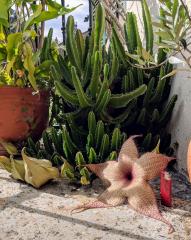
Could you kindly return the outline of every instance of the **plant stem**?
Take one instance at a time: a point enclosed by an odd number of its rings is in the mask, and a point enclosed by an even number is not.
[[[187,58],[185,56],[182,51],[182,49],[180,52],[182,56],[186,62],[189,67],[190,68],[191,68],[191,64]]]
[[[45,25],[45,22],[43,21],[41,24],[41,29],[40,33],[39,46],[40,50],[43,46],[44,38]],[[41,0],[42,7],[42,11],[46,10],[45,9],[45,3],[46,5],[45,0]]]
[[[183,0],[180,0],[186,12],[187,16],[189,18],[190,24],[191,22],[191,17],[189,13],[187,5],[185,4]]]
[[[36,50],[37,50],[39,46],[38,42],[39,43],[38,41],[38,37],[35,38]],[[35,31],[37,34],[38,36],[38,31],[37,24],[34,24],[34,27]],[[36,5],[36,1],[32,1],[34,2],[32,3]]]
[[[20,28],[20,24],[19,15],[19,9],[17,3],[16,5],[16,9],[17,21],[16,32],[18,32]]]
[[[125,37],[124,34],[123,27],[119,21],[119,20],[114,14],[110,8],[104,3],[104,7],[106,11],[109,16],[110,17],[112,18],[119,29],[120,33],[121,36],[120,36],[123,43],[124,45],[125,41]]]
[[[27,5],[27,2],[25,5],[27,15],[28,19],[30,17],[30,13],[29,9]],[[31,43],[34,51],[36,51],[36,44],[31,38]]]
[[[22,10],[24,22],[25,24],[26,21],[24,8],[24,2],[22,5]]]

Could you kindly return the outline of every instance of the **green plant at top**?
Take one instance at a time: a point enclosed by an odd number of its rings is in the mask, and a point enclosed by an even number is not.
[[[48,37],[44,38],[44,22],[47,20],[52,19],[70,12],[76,8],[69,9],[62,6],[55,1],[49,0],[41,1],[30,1],[4,1],[6,2],[0,12],[2,17],[0,19],[0,86],[9,85],[23,87],[32,86],[36,92],[40,87],[48,85],[47,79],[49,79],[50,65],[54,64],[57,60],[58,50],[55,42],[52,42],[52,28],[49,32]]]
[[[105,28],[105,14],[104,9],[101,4],[97,7],[94,27],[91,37],[84,38],[80,30],[74,31],[74,20],[72,16],[68,17],[67,28],[67,34],[66,51],[64,56],[59,55],[58,60],[60,71],[57,71],[53,66],[52,71],[52,78],[54,79],[57,96],[55,99],[52,110],[52,116],[59,125],[66,124],[75,130],[79,135],[86,135],[88,131],[87,126],[87,116],[90,111],[94,112],[97,119],[102,121],[107,124],[109,131],[113,131],[114,127],[118,127],[129,135],[138,134],[143,134],[142,150],[152,150],[160,138],[161,142],[160,151],[172,154],[172,149],[169,148],[171,140],[170,136],[166,131],[166,126],[170,119],[177,98],[176,94],[168,101],[171,85],[171,78],[172,66],[168,63],[158,67],[146,69],[141,69],[136,67],[137,63],[146,62],[147,66],[152,66],[152,62],[154,58],[153,47],[153,29],[150,15],[146,1],[142,1],[143,19],[146,38],[146,45],[142,44],[137,25],[137,20],[135,14],[131,13],[127,13],[126,21],[124,25],[126,39],[127,51],[121,42],[116,29],[118,27],[113,24],[113,29],[110,47],[106,50],[103,40],[103,36]],[[166,59],[166,54],[163,49],[159,49],[158,54],[158,64]]]
[[[190,43],[191,31],[191,16],[189,12],[188,6],[185,4],[183,0],[170,0],[166,1],[160,0],[160,10],[161,14],[160,18],[160,22],[153,22],[153,24],[157,29],[156,34],[160,37],[160,41],[158,45],[166,50],[166,52],[170,53],[170,56],[175,55],[178,53],[180,53],[184,60],[191,69],[191,60],[190,56],[191,52],[190,47],[191,41]]]

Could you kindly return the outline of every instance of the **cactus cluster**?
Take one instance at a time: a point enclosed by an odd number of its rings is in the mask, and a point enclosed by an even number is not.
[[[146,40],[146,46],[141,42],[135,14],[131,13],[127,13],[127,18],[124,26],[128,53],[118,37],[115,24],[113,30],[112,37],[109,49],[107,50],[104,42],[105,16],[104,8],[99,4],[97,8],[96,13],[94,28],[90,37],[84,37],[80,30],[74,31],[74,20],[72,16],[68,17],[67,28],[67,35],[66,50],[65,54],[58,57],[58,63],[60,71],[52,67],[52,78],[54,79],[57,96],[55,98],[52,110],[54,117],[59,125],[65,124],[69,126],[82,136],[87,133],[87,117],[89,112],[93,111],[98,119],[102,120],[108,127],[108,131],[112,131],[116,126],[128,134],[126,135],[143,134],[144,136],[141,146],[143,151],[147,151],[152,149],[160,139],[161,143],[160,151],[171,154],[173,149],[169,149],[171,140],[169,135],[166,131],[166,126],[170,119],[177,97],[173,96],[168,102],[171,86],[171,78],[166,75],[172,71],[172,67],[168,62],[155,68],[142,69],[135,66],[138,61],[151,61],[153,57],[153,33],[152,24],[146,1],[142,1],[143,15],[143,20],[145,28]],[[166,59],[166,53],[161,49],[158,50],[158,64]],[[131,57],[139,54],[139,58],[134,59]]]
[[[92,178],[84,164],[91,163],[99,163],[117,158],[117,154],[122,144],[128,136],[138,134],[144,135],[139,141],[140,152],[149,151],[155,148],[160,140],[160,152],[172,155],[172,149],[170,148],[171,140],[171,136],[167,133],[166,128],[171,116],[177,97],[173,95],[169,101],[171,85],[171,78],[169,73],[172,71],[172,67],[169,63],[161,64],[166,58],[166,53],[161,49],[159,49],[158,56],[159,67],[145,69],[136,67],[137,62],[145,61],[149,67],[153,57],[153,30],[150,20],[150,16],[146,1],[142,0],[143,16],[146,38],[146,46],[141,42],[137,24],[136,16],[132,13],[127,13],[127,19],[124,25],[127,48],[121,43],[114,24],[110,45],[107,50],[103,40],[105,28],[105,14],[104,9],[100,3],[97,7],[94,28],[90,37],[84,37],[80,30],[74,31],[74,20],[72,16],[68,17],[67,28],[67,33],[66,50],[61,54],[57,58],[58,63],[51,67],[51,76],[54,81],[55,93],[53,96],[51,127],[44,132],[42,138],[39,142],[34,143],[32,139],[28,139],[27,152],[32,157],[49,159],[54,165],[60,167],[62,175],[72,180],[81,180],[81,184],[88,184]]]
[[[123,89],[116,89],[120,83],[116,78],[119,70],[119,61],[118,63],[115,48],[110,56],[110,60],[106,51],[104,51],[104,47],[102,41],[105,27],[105,17],[104,10],[100,4],[97,9],[96,16],[95,26],[91,37],[85,39],[79,29],[74,34],[74,20],[72,16],[68,17],[67,28],[67,38],[66,45],[67,55],[63,57],[59,57],[58,62],[60,69],[60,73],[53,66],[52,71],[52,76],[54,80],[57,93],[63,98],[64,105],[63,113],[64,111],[63,119],[67,121],[69,117],[77,121],[80,117],[87,118],[88,111],[94,111],[96,115],[101,119],[104,120],[105,116],[112,111],[119,112],[113,119],[113,123],[121,123],[129,116],[128,112],[132,109],[139,97],[145,93],[147,88],[145,84],[134,85],[134,88],[129,91],[123,91]],[[124,78],[126,74],[126,70],[124,68]]]
[[[88,184],[90,180],[90,175],[88,171],[84,165],[92,163],[99,163],[103,162],[107,160],[117,160],[117,154],[122,144],[127,138],[126,134],[121,132],[119,128],[115,128],[111,133],[108,131],[107,126],[102,120],[97,121],[94,113],[89,111],[88,118],[88,130],[82,141],[81,136],[78,138],[76,138],[76,133],[74,129],[70,129],[65,126],[63,126],[61,130],[58,131],[54,128],[44,131],[42,136],[42,140],[36,143],[29,137],[26,150],[30,156],[40,159],[48,159],[52,162],[53,166],[61,167],[61,174],[72,180],[81,179],[81,184]]]

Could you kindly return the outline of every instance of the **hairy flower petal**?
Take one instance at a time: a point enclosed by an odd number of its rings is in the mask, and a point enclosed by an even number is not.
[[[123,196],[122,192],[119,187],[119,186],[114,185],[114,186],[112,185],[99,196],[98,199],[100,201],[111,206],[117,206],[123,204],[125,202],[126,198],[127,197]]]
[[[169,161],[173,159],[165,156],[161,154],[151,153],[147,153],[138,158],[138,151],[134,142],[135,136],[127,140],[122,147],[121,151],[119,155],[119,161],[109,161],[104,163],[98,164],[89,164],[85,166],[93,172],[103,181],[110,186],[98,197],[96,201],[91,202],[80,205],[72,209],[74,210],[83,211],[87,209],[94,208],[102,208],[115,206],[120,205],[128,199],[129,204],[137,211],[145,215],[161,221],[165,223],[170,226],[170,232],[174,231],[173,227],[161,214],[158,209],[156,199],[153,190],[147,182],[152,179],[159,175],[161,171],[165,169]]]
[[[152,189],[148,183],[143,181],[141,182],[137,181],[127,192],[128,197],[128,201],[131,207],[133,208],[140,213],[144,215],[155,219],[163,222],[169,226],[170,226],[169,232],[172,232],[173,228],[170,222],[167,221],[161,214],[158,209],[156,200],[155,195]]]
[[[120,169],[118,165],[118,162],[114,161],[106,161],[108,162],[97,164],[87,164],[86,167],[94,173],[108,186],[110,186],[112,182],[118,182],[123,181],[122,177],[123,177],[122,171]]]
[[[139,156],[138,150],[134,140],[135,138],[141,136],[139,135],[135,135],[133,136],[132,136],[126,140],[122,146],[121,151],[120,149],[119,158],[118,156],[119,161],[122,161],[123,160],[122,156],[124,156],[124,155],[129,157],[130,158],[132,159],[130,160],[136,160]]]
[[[113,207],[109,205],[102,202],[98,200],[93,200],[95,201],[91,201],[81,204],[80,204],[74,207],[70,208],[65,208],[63,209],[71,211],[71,213],[79,213],[89,209],[100,208],[106,208]]]
[[[121,190],[113,186],[111,186],[100,195],[97,199],[97,200],[92,201],[82,204],[80,204],[72,208],[68,208],[67,210],[71,210],[73,212],[80,212],[84,211],[88,209],[99,208],[107,208],[121,205],[126,201],[126,197],[123,196]]]
[[[135,168],[137,168],[137,175],[141,171],[144,173],[144,179],[147,180],[151,180],[155,178],[160,175],[161,171],[162,171],[166,168],[168,164],[173,158],[171,158],[161,154],[158,154],[151,152],[147,153],[146,153],[143,155],[136,161]],[[138,169],[139,167],[139,171]],[[141,168],[142,170],[140,170]]]

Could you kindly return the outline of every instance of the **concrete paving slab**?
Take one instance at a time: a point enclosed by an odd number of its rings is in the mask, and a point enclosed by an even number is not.
[[[191,186],[187,183],[178,175],[173,176],[174,185],[173,190],[174,199],[173,208],[167,208],[160,205],[160,209],[165,217],[172,222],[176,230],[174,234],[168,235],[168,227],[164,224],[156,220],[145,217],[137,213],[127,205],[117,207],[108,209],[95,209],[76,214],[71,214],[63,210],[63,206],[73,206],[90,198],[94,198],[103,191],[103,187],[98,179],[94,181],[92,187],[78,188],[78,186],[69,184],[65,180],[60,180],[51,182],[39,190],[37,190],[28,185],[14,180],[4,171],[0,169],[0,240],[79,240],[81,239],[86,240],[133,240],[162,240],[166,239],[181,240],[191,240]],[[154,185],[158,196],[159,184],[156,180]]]

